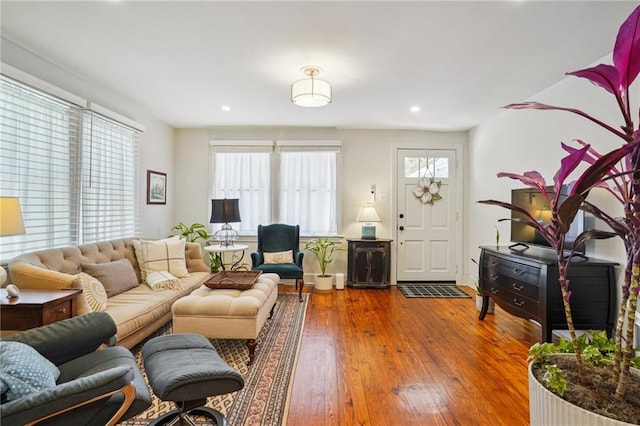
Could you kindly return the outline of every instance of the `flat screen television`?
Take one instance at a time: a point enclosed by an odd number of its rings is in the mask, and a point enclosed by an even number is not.
[[[511,203],[526,210],[535,218],[542,221],[549,221],[551,217],[551,213],[550,208],[545,199],[536,189],[530,188],[519,188],[512,190],[511,199]],[[546,247],[550,246],[546,240],[539,234],[536,229],[528,225],[511,220],[511,240],[514,244],[513,247],[519,246],[526,249],[527,246],[532,245]],[[566,236],[565,250],[570,250],[574,247],[575,239],[585,230],[585,213],[581,208],[574,219]],[[562,203],[567,197],[569,187],[563,186],[561,190],[560,203]],[[524,218],[523,214],[511,211],[511,218]],[[575,249],[577,253],[585,253],[584,243]],[[553,187],[547,187],[547,191],[553,199]]]

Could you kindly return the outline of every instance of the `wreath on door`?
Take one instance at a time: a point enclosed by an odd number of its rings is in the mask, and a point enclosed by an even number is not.
[[[413,193],[416,198],[420,200],[424,204],[428,204],[433,205],[435,201],[442,199],[442,197],[439,193],[441,185],[441,181],[435,181],[433,177],[429,178],[423,177],[419,179],[418,185],[413,189]]]

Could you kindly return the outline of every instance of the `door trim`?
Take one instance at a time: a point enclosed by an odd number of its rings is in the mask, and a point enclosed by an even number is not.
[[[458,142],[442,143],[425,141],[420,142],[394,141],[393,146],[392,187],[394,188],[392,200],[392,219],[391,223],[394,241],[392,245],[392,251],[394,260],[391,267],[391,280],[393,284],[397,284],[398,235],[398,195],[396,190],[398,183],[398,150],[403,149],[423,149],[427,150],[434,149],[443,149],[454,150],[456,154],[456,190],[455,210],[457,215],[456,226],[456,247],[455,251],[456,279],[456,284],[462,284],[463,269],[462,265],[463,249],[463,227],[464,219],[462,210],[464,197],[463,191],[464,187],[464,166],[465,162],[464,153],[464,142]]]

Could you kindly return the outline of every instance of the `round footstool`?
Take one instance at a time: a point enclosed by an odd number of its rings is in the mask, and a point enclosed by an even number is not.
[[[243,388],[244,381],[241,375],[222,360],[215,349],[206,338],[197,334],[184,333],[155,337],[143,345],[142,352],[144,367],[151,387],[158,398],[165,401],[173,401],[179,408],[153,421],[150,425],[164,425],[179,417],[194,425],[187,414],[202,415],[215,420],[217,426],[226,425],[226,418],[219,412],[205,406],[207,397],[234,392]]]

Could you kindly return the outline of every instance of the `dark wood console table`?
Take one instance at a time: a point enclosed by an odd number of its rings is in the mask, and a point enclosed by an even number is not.
[[[348,264],[347,287],[356,288],[390,288],[390,259],[391,255],[390,244],[392,240],[382,239],[348,239]]]
[[[479,319],[483,320],[486,315],[490,297],[496,304],[509,313],[518,317],[537,321],[542,327],[542,341],[551,342],[553,329],[567,329],[558,277],[557,262],[553,252],[533,248],[523,252],[516,252],[504,247],[497,248],[481,247],[479,277],[483,290],[483,305]],[[616,287],[614,263],[595,259],[581,259],[572,261],[568,269],[568,276],[572,293],[570,301],[574,324],[577,330],[605,330],[611,336],[615,319]]]

